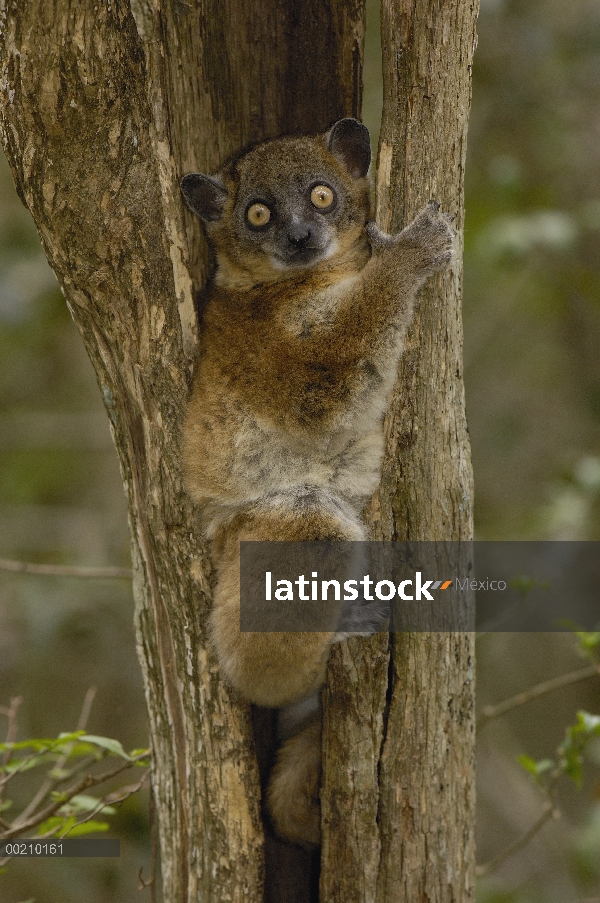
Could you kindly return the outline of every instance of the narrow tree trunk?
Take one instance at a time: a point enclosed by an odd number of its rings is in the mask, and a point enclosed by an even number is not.
[[[160,829],[165,903],[236,901],[259,903],[263,897],[263,840],[259,802],[259,781],[247,707],[235,700],[223,684],[204,629],[210,596],[210,565],[180,475],[179,432],[197,340],[192,290],[206,279],[207,254],[198,225],[182,209],[177,179],[190,170],[211,171],[243,143],[293,131],[323,131],[338,117],[360,113],[364,12],[361,0],[289,0],[133,0],[133,16],[127,0],[27,0],[0,0],[0,115],[2,138],[20,196],[32,213],[47,254],[94,365],[113,431],[129,506],[138,646],[144,675],[153,758],[153,783]]]
[[[472,634],[419,633],[353,642],[335,649],[325,696],[323,811],[325,829],[320,898],[328,903],[464,903],[474,899],[474,647]],[[367,511],[373,538],[392,540],[462,540],[472,538],[472,479],[464,407],[461,315],[463,184],[477,0],[382,0],[384,99],[377,188],[377,221],[385,231],[399,231],[432,197],[455,216],[456,257],[451,270],[431,280],[421,292],[386,427],[387,451],[380,489]]]

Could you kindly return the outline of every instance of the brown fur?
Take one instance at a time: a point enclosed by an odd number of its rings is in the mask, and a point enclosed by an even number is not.
[[[300,845],[309,847],[318,845],[320,838],[320,819],[319,790],[321,774],[321,721],[314,721],[285,743],[279,751],[272,773],[267,795],[267,805],[272,820],[278,834],[287,839]]]
[[[265,706],[284,706],[315,691],[323,682],[330,645],[335,638],[340,606],[332,608],[330,633],[244,633],[240,631],[239,541],[248,540],[366,539],[359,512],[377,485],[383,449],[382,422],[418,288],[431,273],[447,265],[451,257],[452,231],[433,202],[398,236],[385,235],[371,222],[364,127],[345,119],[324,136],[285,138],[261,144],[231,161],[212,179],[197,174],[184,178],[183,189],[190,206],[207,220],[206,229],[217,255],[217,271],[204,305],[201,346],[184,432],[183,459],[188,490],[202,512],[213,547],[217,578],[211,629],[223,674],[248,701]],[[281,835],[308,845],[318,840],[318,724],[285,742],[268,795],[274,824]],[[337,200],[329,211],[315,211],[309,202],[311,185],[330,185]],[[267,228],[251,229],[244,213],[255,202],[267,205],[272,215]]]
[[[330,647],[339,617],[338,611],[332,603],[331,632],[245,632],[240,630],[240,568],[239,543],[243,541],[266,541],[283,538],[291,542],[313,541],[325,539],[353,541],[363,538],[363,532],[350,522],[343,524],[343,510],[330,512],[325,508],[323,498],[307,499],[295,510],[298,497],[284,495],[250,506],[219,531],[212,546],[217,552],[217,578],[211,622],[211,631],[223,674],[248,699],[257,705],[281,707],[314,692],[323,682]]]

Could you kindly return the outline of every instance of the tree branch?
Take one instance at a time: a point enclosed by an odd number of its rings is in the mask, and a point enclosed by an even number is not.
[[[481,730],[488,722],[530,701],[553,691],[584,680],[594,676],[600,676],[600,665],[594,664],[582,669],[544,681],[495,705],[489,705],[484,707],[480,718],[477,723],[477,729]]]
[[[5,715],[8,719],[8,725],[5,743],[9,744],[15,741],[17,726],[17,711],[22,702],[22,697],[15,697],[11,699],[9,708],[0,707],[0,714]],[[8,748],[4,754],[3,763],[4,768],[9,764],[14,750]],[[6,790],[6,780],[0,783],[0,804],[4,801]]]
[[[132,569],[116,567],[93,567],[75,566],[40,564],[8,559],[0,558],[0,570],[17,573],[46,576],[104,579],[132,579],[133,574]]]
[[[509,858],[521,849],[525,848],[533,838],[552,817],[559,817],[559,811],[551,800],[545,806],[543,812],[533,825],[520,837],[516,841],[495,857],[484,864],[477,867],[476,872],[477,877],[484,877],[490,874],[496,870]]]
[[[35,810],[39,804],[53,788],[59,784],[60,780],[51,778],[47,778],[41,785],[37,793],[20,815],[13,823],[13,827],[26,820]],[[87,723],[93,701],[97,692],[97,687],[91,686],[86,693],[76,730],[83,730]],[[70,752],[74,744],[71,744],[56,763],[53,770],[61,770],[67,762]]]
[[[148,756],[148,751],[146,750],[111,771],[97,775],[87,774],[74,783],[65,793],[61,795],[61,799],[55,800],[44,809],[34,814],[26,821],[15,823],[7,830],[0,834],[0,840],[8,840],[39,824],[55,814],[65,803],[81,792],[111,779],[134,765],[138,761]]]
[[[102,812],[105,807],[123,802],[142,788],[147,781],[150,771],[148,768],[143,774],[141,779],[135,784],[121,788],[99,801],[95,807],[83,817],[70,826],[64,833],[60,833],[60,828],[53,829],[45,834],[40,836],[43,838],[53,836],[59,833],[60,839],[64,839],[77,827],[89,821]]]

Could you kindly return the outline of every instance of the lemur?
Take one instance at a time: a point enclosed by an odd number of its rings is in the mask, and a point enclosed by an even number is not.
[[[317,691],[323,682],[331,644],[349,634],[374,632],[381,627],[382,612],[359,599],[339,612],[339,622],[331,632],[258,633],[240,631],[240,541],[364,540],[369,537],[360,512],[378,484],[384,444],[383,422],[418,289],[431,274],[445,267],[452,258],[453,234],[448,217],[431,201],[403,231],[393,237],[380,231],[371,217],[369,170],[372,152],[367,127],[346,117],[318,136],[285,137],[263,142],[234,156],[215,175],[189,174],[181,182],[187,206],[202,219],[216,256],[216,270],[205,299],[198,362],[183,435],[183,464],[188,492],[200,508],[217,577],[210,627],[222,674],[250,703],[279,708],[282,742],[267,793],[268,811],[278,834],[305,847],[319,843],[320,719]]]

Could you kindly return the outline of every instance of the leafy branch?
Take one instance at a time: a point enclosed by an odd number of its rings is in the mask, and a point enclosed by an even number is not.
[[[21,699],[12,699],[9,707],[0,707],[0,714],[9,719],[5,742],[0,744],[2,759],[0,766],[0,842],[5,842],[35,829],[39,838],[75,836],[107,830],[110,825],[104,820],[98,820],[97,816],[105,817],[116,813],[114,807],[136,793],[147,784],[149,775],[149,749],[137,750],[127,754],[118,740],[85,733],[85,726],[96,690],[91,687],[84,701],[77,730],[51,738],[30,739],[17,742],[17,713]],[[11,820],[5,815],[14,803],[6,797],[9,784],[20,774],[35,768],[43,769],[45,773],[37,791],[22,811]],[[88,790],[102,785],[136,766],[144,767],[144,772],[138,780],[101,796],[91,795]],[[0,866],[4,865],[11,857],[0,860]],[[99,763],[107,763],[111,760],[109,767],[101,767]]]
[[[544,759],[537,761],[526,755],[519,756],[518,761],[533,777],[547,799],[540,816],[524,834],[498,855],[476,869],[479,878],[490,874],[509,858],[527,845],[550,819],[560,817],[560,812],[555,800],[555,792],[558,781],[562,775],[569,777],[579,789],[582,784],[584,755],[586,748],[590,742],[600,736],[600,715],[593,715],[584,711],[578,711],[576,723],[567,728],[565,739],[557,751],[556,759]]]
[[[501,716],[514,709],[554,691],[585,680],[595,676],[600,676],[600,664],[593,664],[586,667],[542,682],[495,705],[488,705],[483,708],[482,714],[477,723],[477,729],[481,730],[489,721]]]
[[[483,708],[482,713],[477,722],[477,729],[481,730],[490,721],[520,706],[554,691],[578,682],[600,675],[600,662],[597,655],[600,650],[600,631],[586,632],[574,629],[573,632],[578,641],[581,654],[593,663],[584,668],[541,682],[526,690],[494,705],[488,705]]]
[[[477,867],[477,877],[484,877],[492,873],[509,858],[527,846],[550,819],[561,817],[555,798],[556,785],[562,776],[570,778],[579,790],[582,782],[585,751],[591,741],[600,737],[600,715],[593,715],[584,711],[579,711],[574,724],[567,728],[564,741],[558,749],[555,759],[544,759],[537,761],[526,755],[519,756],[518,761],[534,778],[546,797],[546,801],[539,816],[530,828],[505,849],[486,863]],[[600,674],[600,664],[596,658],[600,647],[600,632],[586,632],[574,630],[581,652],[594,662],[587,667],[543,682],[494,706],[486,706],[478,723],[478,729],[486,725],[489,721],[515,708],[555,690]]]

